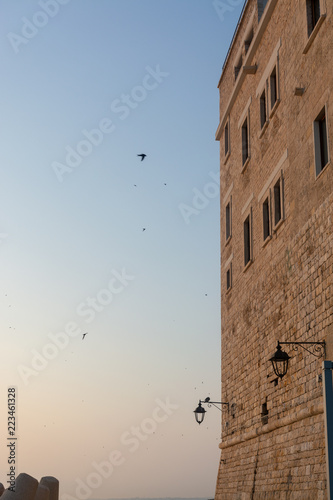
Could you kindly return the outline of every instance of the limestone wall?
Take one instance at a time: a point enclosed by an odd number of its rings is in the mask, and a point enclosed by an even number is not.
[[[269,360],[276,350],[277,341],[327,341],[326,359],[333,359],[333,125],[333,3],[320,1],[322,17],[313,35],[309,38],[307,24],[307,2],[302,0],[269,0],[259,25],[256,12],[258,0],[249,0],[220,84],[221,124],[219,134],[221,145],[221,247],[222,401],[230,403],[230,411],[222,413],[221,458],[215,500],[296,499],[307,500],[326,499],[326,474],[323,409],[322,360],[301,349],[284,348],[291,357],[287,375],[277,382]],[[314,145],[314,121],[325,106],[330,159],[320,174],[316,175]],[[260,96],[266,88],[266,100],[270,101],[270,74],[277,64],[278,101],[271,110],[267,101],[267,122],[263,128],[260,122]],[[282,186],[283,214],[278,225],[274,226],[274,185],[279,178]],[[251,261],[244,266],[244,221],[248,215],[251,221]],[[249,129],[249,158],[244,167],[242,163],[242,124],[247,116]],[[263,241],[263,201],[269,199],[270,213],[270,236]],[[246,66],[240,78],[235,81],[234,70],[241,49]],[[244,42],[250,22],[255,29],[252,45],[245,54]],[[226,241],[226,204],[231,202],[231,237]],[[225,154],[224,124],[229,121],[229,153]],[[226,273],[232,267],[232,286],[227,290]],[[303,94],[295,95],[295,88],[303,88]],[[255,37],[261,28],[260,38]]]

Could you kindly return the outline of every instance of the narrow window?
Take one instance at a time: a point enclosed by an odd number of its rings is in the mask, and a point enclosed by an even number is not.
[[[270,107],[272,110],[277,100],[277,79],[276,66],[275,66],[270,76],[270,91],[271,103]]]
[[[264,242],[270,235],[270,217],[269,202],[269,198],[267,197],[263,203],[263,234]]]
[[[274,197],[274,223],[275,227],[278,224],[282,217],[282,194],[281,183],[281,179],[279,179],[274,186],[274,191],[273,189]]]
[[[225,126],[224,134],[225,142],[225,157],[228,154],[229,150],[229,125],[228,120]]]
[[[310,36],[320,17],[320,0],[307,0],[307,11],[308,31],[308,35]]]
[[[268,418],[269,410],[268,412],[267,402],[266,402],[262,404],[262,408],[261,415],[262,424],[265,425],[268,423]]]
[[[236,81],[240,71],[242,67],[242,56],[240,56],[240,57],[234,68],[235,81]]]
[[[260,21],[260,19],[263,13],[268,0],[258,0],[257,4],[258,6],[258,21]]]
[[[247,35],[246,39],[244,43],[245,47],[245,54],[246,54],[251,44],[253,37],[253,29],[252,27]]]
[[[231,199],[228,204],[226,206],[226,242],[231,236]]]
[[[227,292],[232,286],[232,263],[231,263],[226,273],[226,284]]]
[[[248,131],[248,119],[246,118],[242,126],[242,164],[244,165],[249,156],[249,150]]]
[[[316,176],[320,173],[328,162],[328,152],[327,129],[326,119],[325,106],[319,114],[316,119],[314,123],[314,138],[315,154],[315,158]]]
[[[250,215],[249,215],[244,222],[244,264],[245,266],[250,262],[251,258],[251,230],[250,219]]]
[[[263,128],[267,120],[266,107],[266,91],[264,90],[260,97],[260,120],[261,128]]]

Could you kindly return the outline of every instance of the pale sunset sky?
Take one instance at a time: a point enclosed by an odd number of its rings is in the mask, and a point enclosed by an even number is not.
[[[214,497],[220,453],[221,414],[215,407],[209,408],[202,426],[196,424],[193,412],[201,398],[220,401],[220,282],[219,145],[214,138],[219,119],[218,80],[244,1],[230,0],[0,0],[0,58],[1,62],[0,123],[0,325],[1,329],[0,404],[0,480],[7,488],[8,458],[7,388],[16,387],[16,473],[25,472],[39,479],[50,474],[60,480],[60,500],[104,499],[136,497]]]

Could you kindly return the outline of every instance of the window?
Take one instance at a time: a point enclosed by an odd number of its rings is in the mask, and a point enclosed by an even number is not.
[[[232,263],[230,263],[230,265],[226,272],[226,287],[227,291],[231,289],[232,285]]]
[[[329,161],[328,156],[328,145],[327,132],[326,115],[325,106],[319,114],[314,122],[314,136],[315,158],[315,162],[316,176],[320,173]]]
[[[244,235],[244,265],[247,266],[247,265],[251,260],[251,226],[250,213],[247,218],[245,220],[243,225]]]
[[[260,98],[260,119],[261,129],[263,128],[267,120],[266,101],[266,90],[264,90],[261,95]]]
[[[242,163],[243,167],[246,161],[249,157],[249,134],[248,121],[248,117],[247,117],[244,122],[242,126]]]
[[[264,101],[266,101],[266,115],[267,113],[266,122],[270,119],[275,112],[280,99],[280,88],[279,81],[280,77],[279,64],[279,52],[281,45],[281,40],[280,38],[274,49],[266,66],[263,70],[259,83],[256,89],[256,98],[261,101],[261,105],[262,109],[261,114],[263,123],[264,115]]]
[[[234,72],[235,80],[236,81],[240,71],[242,67],[242,56],[240,56],[237,63],[236,64],[234,68]]]
[[[273,189],[274,205],[274,226],[275,226],[279,223],[282,218],[282,207],[283,209],[282,200],[282,178],[279,178],[277,182],[275,184]]]
[[[310,36],[320,17],[320,0],[307,0],[307,17],[308,31],[308,35]]]
[[[269,412],[267,404],[267,399],[262,405],[261,418],[262,424],[265,425],[268,423],[268,418]]]
[[[230,200],[226,206],[226,241],[228,241],[231,236],[231,198]]]
[[[225,126],[224,134],[225,138],[225,155],[226,157],[229,152],[229,123],[228,120]]]
[[[270,208],[269,197],[267,197],[263,203],[263,236],[265,242],[271,235],[270,218]]]
[[[238,128],[240,135],[241,147],[241,151],[242,173],[247,165],[249,161],[250,157],[250,106],[252,101],[252,97],[250,96],[239,118],[238,123]]]
[[[263,13],[268,0],[258,0],[258,4],[257,2],[258,8],[258,20],[259,22]]]
[[[249,48],[253,38],[253,28],[252,26],[250,30],[247,34],[244,43],[245,49],[245,53],[246,55]]]
[[[270,75],[270,109],[272,110],[274,106],[277,101],[278,97],[277,96],[277,76],[276,65]]]

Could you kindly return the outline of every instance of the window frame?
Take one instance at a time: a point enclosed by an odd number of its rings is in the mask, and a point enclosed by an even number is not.
[[[237,125],[239,133],[241,148],[241,173],[244,172],[249,162],[251,157],[251,153],[250,126],[251,126],[250,121],[250,109],[252,101],[252,96],[250,96],[238,120],[238,124]],[[247,155],[245,159],[244,155],[244,128],[245,122],[247,125],[246,143],[246,147]]]
[[[261,208],[262,218],[262,233],[263,241],[262,246],[264,247],[273,237],[274,233],[276,233],[285,219],[284,185],[284,175],[283,170],[279,164],[279,162],[273,174],[265,185],[258,197],[258,203]],[[268,231],[265,231],[264,208],[265,201],[267,203],[267,207],[269,211],[268,217],[269,221]],[[277,205],[279,210],[280,218],[277,220]],[[276,188],[278,185],[278,191]],[[286,160],[284,159],[282,163]]]
[[[306,0],[306,6],[307,22],[308,36],[309,38],[315,28],[320,18],[321,14],[321,9],[320,0]],[[318,9],[318,13],[314,12],[317,7]]]
[[[272,215],[273,231],[275,232],[284,220],[285,219],[284,206],[284,180],[283,173],[282,170],[279,176],[273,184],[272,194],[273,192]],[[278,207],[279,205],[280,218],[276,221],[276,210],[277,206],[276,187],[279,183],[279,202]]]
[[[319,17],[313,18],[313,0],[306,0],[306,7],[305,12],[306,20],[305,18],[306,26],[306,33],[305,46],[303,50],[303,54],[307,54],[323,23],[326,17],[326,6],[324,0],[318,0],[319,6]]]
[[[225,205],[225,244],[227,245],[231,239],[232,237],[232,196],[230,196],[228,201]],[[229,210],[227,214],[227,211],[227,210],[229,206]]]
[[[327,109],[327,105],[325,104],[317,115],[313,123],[313,130],[314,152],[315,176],[317,178],[330,162],[329,136],[328,132]],[[324,120],[325,130],[322,129],[323,120]],[[324,152],[324,158],[322,157]]]
[[[226,269],[226,293],[229,293],[232,288],[232,262],[230,262]]]
[[[245,55],[246,55],[249,49],[253,39],[254,35],[254,29],[252,23],[250,27],[247,31],[244,38],[244,47]]]
[[[252,207],[249,208],[251,209],[247,212],[247,216],[243,220],[243,246],[244,266],[244,271],[247,270],[253,261],[253,253],[252,230]],[[248,233],[246,236],[246,226],[248,227],[247,232]]]
[[[259,131],[258,138],[262,137],[281,100],[280,91],[280,80],[279,57],[279,52],[281,45],[281,38],[280,38],[271,54],[270,58],[263,72],[255,93],[256,97],[259,101],[258,107],[259,111],[260,130]],[[266,105],[266,121],[263,125],[261,108],[262,96],[265,91]],[[273,82],[274,80],[274,102],[272,102]]]
[[[263,236],[263,241],[265,245],[272,237],[271,210],[271,194],[270,189],[266,197],[262,203],[262,208]]]
[[[260,126],[262,132],[265,126],[268,122],[267,103],[267,94],[266,83],[264,87],[264,88],[259,98],[260,114]]]
[[[234,70],[234,81],[236,82],[241,72],[243,61],[242,53],[241,52],[236,60],[238,61],[235,63]]]
[[[230,140],[230,116],[228,116],[224,128],[224,153],[225,161],[229,158],[230,154],[231,147]]]
[[[249,116],[249,112],[248,112],[245,117],[241,126],[241,142],[242,150],[241,148],[242,154],[242,171],[245,169],[248,162],[250,158],[250,137]],[[246,130],[246,133],[243,132]]]
[[[259,23],[262,16],[264,12],[266,6],[268,2],[268,0],[257,0],[258,16],[258,23]]]
[[[269,94],[269,118],[273,118],[272,117],[280,101],[280,97],[279,74],[279,56],[277,55],[276,62],[270,72],[268,80]],[[274,93],[274,103],[273,100],[273,91]],[[273,87],[272,82],[275,82]]]

